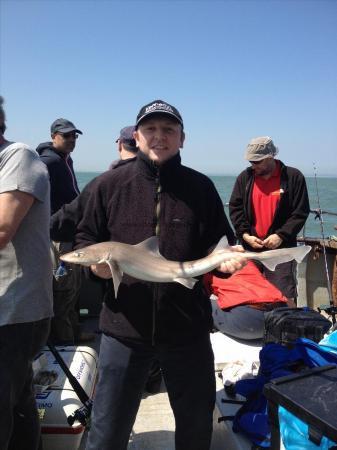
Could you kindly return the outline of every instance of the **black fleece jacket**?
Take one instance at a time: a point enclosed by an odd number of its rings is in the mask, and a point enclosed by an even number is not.
[[[62,206],[56,213],[51,216],[50,227],[50,236],[52,240],[60,242],[74,242],[77,226],[81,219],[91,191],[91,184],[96,180],[94,179],[87,184],[79,195],[73,201]],[[112,165],[110,170],[114,170],[126,164],[134,162],[135,157],[117,161]]]
[[[39,145],[36,150],[39,153],[41,161],[45,163],[48,169],[50,179],[51,193],[51,214],[53,214],[65,204],[70,202],[79,195],[79,191],[73,167],[73,163],[72,159],[69,155],[56,151],[51,142],[47,142]]]
[[[310,212],[310,208],[308,194],[305,179],[303,175],[298,169],[286,166],[280,161],[281,169],[281,174],[280,187],[282,190],[281,198],[276,210],[272,224],[266,235],[277,233],[283,241],[280,247],[289,247],[296,246],[296,239],[297,235],[304,225],[307,218]],[[236,232],[237,237],[245,248],[252,250],[248,244],[241,238],[245,232],[251,235],[256,235],[253,225],[254,220],[251,200],[254,181],[254,172],[250,166],[237,177],[229,203],[230,218]]]
[[[212,182],[205,176],[189,168],[182,166],[179,153],[158,169],[143,153],[139,151],[135,163],[126,165],[114,171],[107,172],[98,177],[91,186],[91,190],[82,219],[78,226],[76,240],[78,248],[98,242],[111,240],[131,244],[136,244],[154,235],[158,235],[160,253],[167,259],[178,261],[192,260],[204,257],[223,235],[227,235],[229,242],[234,243],[234,234],[225,215],[221,200]],[[211,305],[199,281],[192,290],[177,283],[154,283],[142,281],[124,274],[116,300],[111,281],[108,282],[100,323],[101,329],[107,334],[118,337],[144,340],[154,343],[176,343],[194,339],[210,330],[212,325]]]

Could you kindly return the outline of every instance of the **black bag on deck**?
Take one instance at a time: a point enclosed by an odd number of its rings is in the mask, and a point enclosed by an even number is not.
[[[289,344],[294,343],[296,339],[302,337],[307,338],[315,342],[319,342],[332,325],[330,321],[323,316],[319,312],[307,307],[298,308],[280,307],[266,313],[265,314],[264,344],[270,343]]]

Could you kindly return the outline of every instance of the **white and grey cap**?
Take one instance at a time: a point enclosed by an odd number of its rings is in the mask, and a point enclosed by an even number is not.
[[[260,161],[266,158],[273,158],[278,152],[278,148],[274,144],[272,138],[268,136],[253,138],[248,145],[246,149],[245,155],[245,159],[249,161]]]

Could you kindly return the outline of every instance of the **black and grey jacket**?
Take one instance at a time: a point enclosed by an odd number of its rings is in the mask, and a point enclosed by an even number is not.
[[[221,200],[212,182],[205,176],[181,164],[179,153],[159,168],[140,151],[134,164],[129,164],[99,176],[91,186],[91,190],[82,220],[79,224],[76,239],[77,247],[82,247],[98,242],[111,240],[131,244],[136,244],[154,235],[158,235],[160,253],[169,260],[182,261],[192,260],[204,257],[223,235],[227,235],[229,241],[234,243],[234,234],[225,215]],[[144,340],[154,343],[179,343],[192,340],[210,331],[212,324],[211,306],[200,281],[191,290],[177,283],[155,283],[139,280],[124,274],[117,298],[114,298],[112,283],[108,282],[100,323],[101,329],[107,334],[118,337]]]
[[[36,150],[39,153],[41,161],[45,163],[48,169],[50,179],[51,193],[51,214],[53,214],[61,208],[64,204],[69,203],[76,197],[79,195],[79,189],[74,171],[72,158],[68,155],[55,150],[51,142],[47,142],[39,145]]]
[[[275,233],[279,235],[283,241],[281,247],[287,247],[296,246],[296,236],[304,225],[310,211],[309,199],[305,180],[304,176],[298,169],[286,166],[280,161],[281,167],[281,177],[280,186],[282,194],[271,226],[268,232],[268,235]],[[254,220],[252,206],[252,192],[254,181],[254,172],[250,167],[245,170],[237,177],[229,203],[230,218],[236,232],[237,237],[246,248],[250,249],[249,245],[241,238],[244,233],[255,235],[253,224]]]

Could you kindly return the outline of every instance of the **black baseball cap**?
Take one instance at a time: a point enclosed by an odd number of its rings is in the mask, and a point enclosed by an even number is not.
[[[76,128],[74,124],[70,121],[66,119],[63,118],[59,118],[54,121],[51,126],[51,135],[52,135],[56,133],[67,133],[75,131],[75,132],[79,134],[84,134],[80,130]]]
[[[162,100],[155,100],[150,103],[142,107],[139,112],[137,116],[136,123],[136,128],[144,119],[156,114],[167,115],[173,118],[183,126],[183,121],[181,116],[178,110],[173,106]]]

